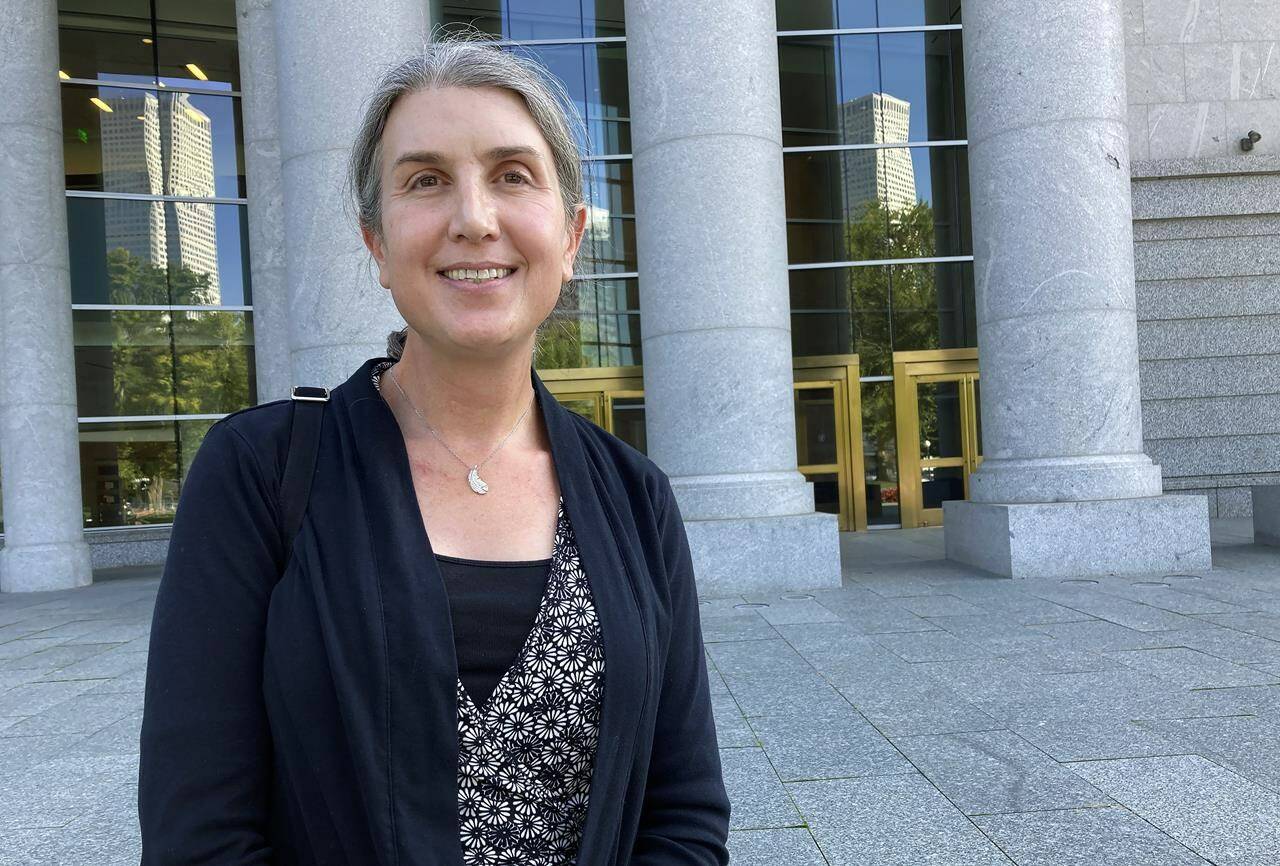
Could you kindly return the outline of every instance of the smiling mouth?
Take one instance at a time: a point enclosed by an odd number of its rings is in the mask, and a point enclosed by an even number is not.
[[[451,280],[478,285],[503,279],[515,272],[515,268],[460,269],[441,270],[441,275]]]

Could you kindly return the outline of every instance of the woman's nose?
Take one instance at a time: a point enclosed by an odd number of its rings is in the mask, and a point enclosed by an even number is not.
[[[495,203],[485,184],[480,181],[458,184],[450,235],[459,240],[481,241],[497,238],[499,233],[497,214]]]

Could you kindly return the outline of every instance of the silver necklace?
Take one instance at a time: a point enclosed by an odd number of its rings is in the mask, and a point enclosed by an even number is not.
[[[456,453],[430,425],[399,383],[393,365],[387,371],[396,387],[414,412],[421,420],[431,434],[465,467],[469,469],[467,480],[468,485],[475,494],[482,495],[488,492],[489,487],[479,475],[479,468],[485,464],[505,443],[518,427],[533,405],[533,398],[513,427],[483,461],[473,465],[469,465],[460,457]]]

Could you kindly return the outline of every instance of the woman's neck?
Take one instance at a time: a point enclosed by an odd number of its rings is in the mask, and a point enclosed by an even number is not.
[[[416,407],[439,436],[465,459],[479,460],[510,431],[524,412],[530,410],[507,444],[507,448],[519,449],[520,444],[537,441],[537,424],[530,423],[530,416],[536,415],[530,404],[534,397],[530,376],[532,351],[485,359],[461,358],[434,351],[410,330],[400,361],[383,375],[382,394],[413,436],[430,436],[412,409]],[[413,404],[408,406],[396,385],[385,380],[392,374]]]

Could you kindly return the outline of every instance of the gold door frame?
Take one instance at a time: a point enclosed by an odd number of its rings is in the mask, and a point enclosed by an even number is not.
[[[895,416],[898,445],[900,514],[902,528],[942,525],[942,508],[924,508],[921,481],[921,469],[932,467],[960,466],[964,468],[964,496],[968,497],[969,477],[981,462],[977,430],[978,418],[974,384],[978,379],[978,350],[973,348],[900,352],[893,353]],[[960,383],[959,392],[961,419],[961,457],[921,459],[920,451],[920,432],[918,382],[956,381]]]
[[[866,530],[865,473],[862,451],[862,431],[858,356],[854,354],[793,358],[793,394],[796,389],[830,387],[835,391],[838,465],[799,466],[801,473],[836,472],[838,479],[840,509],[839,529],[846,530]],[[538,375],[556,399],[594,400],[597,425],[613,433],[613,402],[614,398],[643,397],[643,367],[631,366],[539,370]]]
[[[865,474],[862,445],[862,420],[860,394],[859,357],[855,354],[793,357],[793,390],[832,388],[835,395],[835,413],[837,432],[837,465],[802,465],[798,467],[803,475],[837,473],[839,504],[839,530],[844,531],[863,531],[867,529]],[[797,453],[799,449],[801,431],[797,430]]]

